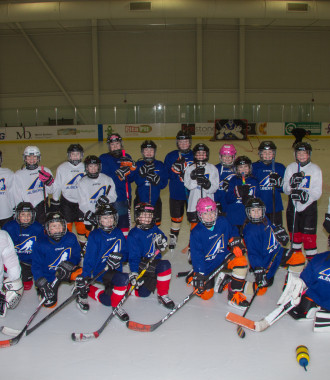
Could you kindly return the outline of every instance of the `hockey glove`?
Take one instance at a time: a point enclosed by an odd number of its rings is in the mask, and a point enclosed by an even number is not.
[[[97,221],[96,216],[93,212],[89,210],[89,211],[86,212],[84,216],[84,220],[94,226],[97,226]]]
[[[118,252],[111,252],[108,257],[107,260],[107,265],[109,268],[109,269],[114,271],[120,267],[120,264],[123,257],[122,253]]]
[[[304,173],[302,172],[297,172],[299,173],[294,173],[290,179],[290,184],[291,188],[297,188],[302,182],[304,178]]]
[[[228,191],[229,185],[229,181],[225,180],[223,180],[222,185],[222,190],[227,191]]]
[[[61,281],[69,282],[71,279],[71,274],[77,270],[82,269],[68,261],[63,261],[57,266],[55,275],[58,280]]]
[[[242,198],[242,200],[247,198],[249,194],[250,186],[248,185],[239,185],[234,187],[236,188],[234,189],[236,197],[238,198]]]
[[[97,200],[96,204],[96,208],[97,208],[106,204],[109,204],[110,202],[109,198],[105,195],[101,195]]]
[[[143,285],[144,283],[143,277],[142,276],[139,280],[138,278],[137,280],[138,274],[137,272],[131,272],[129,275],[129,281],[132,286],[135,286],[135,289],[137,289]]]
[[[330,233],[330,214],[326,213],[325,215],[325,219],[323,225],[323,226],[327,232],[328,233]]]
[[[236,257],[240,257],[244,255],[246,252],[246,247],[244,241],[241,237],[233,237],[229,239],[228,244],[229,249],[231,253],[233,253]]]
[[[44,168],[42,165],[41,170],[39,170],[39,178],[42,183],[47,186],[51,186],[54,182],[54,179],[52,175],[44,170]]]
[[[203,176],[201,177],[197,177],[197,185],[198,185],[207,190],[211,187],[211,183],[208,178],[207,178]]]
[[[130,168],[128,166],[124,166],[120,168],[115,171],[115,173],[121,181],[125,180],[126,176],[128,176],[130,173]]]
[[[41,297],[45,299],[44,306],[46,307],[50,307],[55,305],[57,301],[57,295],[54,291],[50,283],[49,284],[45,277],[41,277],[36,281],[36,285],[40,293]]]
[[[281,245],[287,245],[289,241],[289,236],[286,231],[283,227],[279,225],[274,227],[273,230],[275,237]]]
[[[309,198],[309,193],[304,190],[300,189],[293,189],[290,194],[292,201],[300,201],[300,203],[304,204],[308,202]]]
[[[0,317],[5,317],[7,309],[7,306],[5,294],[4,295],[1,291],[0,293]]]
[[[8,309],[14,309],[19,303],[22,297],[24,290],[23,282],[22,281],[21,277],[20,277],[15,280],[12,281],[8,278],[5,279],[3,283],[3,289],[2,289],[5,293],[6,305]]]
[[[51,200],[50,198],[50,212],[58,212],[60,208],[60,201],[57,201],[52,198]]]
[[[155,245],[157,249],[159,249],[160,252],[164,252],[165,251],[168,244],[167,245],[167,241],[163,235],[159,234],[158,234],[155,239]]]
[[[136,170],[136,165],[135,161],[131,158],[126,156],[122,157],[121,156],[120,163],[120,168],[127,167],[132,171]]]
[[[160,176],[154,173],[150,173],[148,174],[147,174],[146,178],[152,185],[157,186],[159,184],[160,180]]]
[[[77,295],[78,295],[83,298],[87,298],[89,290],[89,284],[90,278],[88,277],[84,277],[80,275],[76,277],[75,281],[75,285],[74,290],[77,291]]]
[[[254,271],[255,278],[258,288],[261,288],[267,286],[268,283],[266,275],[265,269],[261,267],[256,267]]]
[[[145,164],[139,168],[139,173],[142,178],[144,178],[149,174],[150,174],[154,173],[155,167],[153,163],[149,163],[151,164]]]
[[[195,169],[191,172],[190,176],[192,180],[195,180],[199,177],[203,177],[205,173],[205,167],[203,166],[197,166],[196,169]]]
[[[271,173],[269,176],[269,184],[272,186],[276,186],[274,187],[281,188],[283,185],[283,179],[279,174],[275,173]]]
[[[198,289],[198,292],[202,292],[205,291],[205,285],[206,276],[202,275],[201,273],[197,272],[198,273],[194,273],[193,280],[193,287],[196,289]]]
[[[187,165],[185,160],[182,156],[181,158],[178,158],[172,165],[171,170],[175,173],[180,175],[180,174],[184,173],[184,171]]]

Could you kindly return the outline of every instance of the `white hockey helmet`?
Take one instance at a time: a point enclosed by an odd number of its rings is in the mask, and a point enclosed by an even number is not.
[[[24,150],[23,156],[23,160],[25,164],[27,169],[32,170],[36,169],[38,166],[41,159],[41,153],[38,147],[36,146],[27,146]],[[37,157],[37,161],[35,164],[31,164],[27,163],[26,158],[29,156],[35,156]]]

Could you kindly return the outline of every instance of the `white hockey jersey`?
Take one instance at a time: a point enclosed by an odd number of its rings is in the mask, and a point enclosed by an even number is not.
[[[2,289],[3,282],[4,276],[4,265],[7,270],[7,276],[11,282],[19,278],[21,273],[21,270],[18,258],[12,241],[9,234],[5,230],[0,230],[0,289]]]
[[[196,180],[191,179],[191,172],[196,168],[196,164],[192,164],[186,168],[184,176],[184,185],[189,191],[188,207],[187,210],[189,212],[195,212],[197,203],[199,199],[203,196],[203,198],[210,197],[213,201],[214,197],[214,194],[217,190],[219,186],[219,173],[216,167],[212,164],[206,162],[205,168],[205,172],[204,176],[209,179],[211,183],[211,187],[207,190],[198,185]]]
[[[31,170],[26,169],[25,167],[16,171],[14,179],[14,197],[15,205],[23,201],[31,203],[34,207],[44,200],[43,189],[43,184],[39,178],[39,170],[41,170],[41,166],[38,166],[38,168]],[[50,186],[45,186],[46,196],[53,193],[55,189],[55,182]],[[51,174],[52,174],[51,169],[44,167],[44,170]]]
[[[0,220],[10,218],[13,214],[13,209],[15,205],[13,194],[14,178],[14,173],[9,169],[0,167]]]
[[[78,187],[77,192],[79,208],[84,214],[89,210],[95,213],[95,206],[97,201],[100,196],[105,195],[109,185],[110,186],[110,190],[107,196],[111,203],[116,202],[117,196],[114,181],[108,176],[100,172],[98,178],[94,179],[84,176],[78,183]]]
[[[309,205],[320,198],[322,194],[322,172],[319,166],[311,162],[299,169],[304,172],[305,176],[302,182],[298,188],[304,190],[309,193],[309,198],[307,203],[303,204],[299,201],[295,202],[296,208],[298,212],[305,210]],[[298,173],[298,164],[295,162],[288,165],[285,172],[284,179],[283,190],[285,194],[290,195],[291,189],[290,183],[290,179],[294,173]]]
[[[53,199],[57,201],[59,200],[61,193],[65,199],[73,203],[78,203],[78,182],[81,180],[85,173],[85,168],[82,162],[75,166],[67,161],[59,165],[56,172],[55,185],[55,190],[53,195]]]

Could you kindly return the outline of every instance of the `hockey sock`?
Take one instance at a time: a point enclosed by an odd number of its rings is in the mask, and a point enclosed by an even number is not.
[[[89,296],[93,299],[102,304],[106,306],[111,306],[111,300],[109,295],[105,293],[105,291],[93,285],[90,285],[90,289],[88,295]]]
[[[158,295],[162,296],[168,294],[171,277],[171,267],[163,272],[157,274],[157,291]]]
[[[116,307],[126,293],[127,287],[126,285],[122,286],[114,286],[112,290],[111,299],[111,305],[114,307]]]

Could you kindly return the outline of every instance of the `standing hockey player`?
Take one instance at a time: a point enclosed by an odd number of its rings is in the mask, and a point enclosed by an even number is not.
[[[252,197],[259,197],[259,185],[257,180],[252,175],[252,162],[247,156],[240,156],[235,159],[234,164],[235,175],[231,178],[226,196],[227,208],[227,217],[231,224],[237,226],[241,234],[241,228],[246,218],[245,209],[245,205],[248,199]]]
[[[135,219],[136,225],[129,233],[127,240],[129,251],[129,264],[131,272],[129,278],[132,285],[137,285],[134,291],[135,295],[141,297],[147,297],[157,289],[158,302],[169,309],[173,309],[175,305],[168,295],[171,277],[171,265],[169,261],[161,259],[161,253],[165,252],[167,245],[167,241],[165,236],[161,230],[155,225],[155,208],[151,204],[145,203],[139,203],[135,208]],[[148,261],[156,254],[156,258],[148,268],[143,277],[137,280],[138,274],[146,268]]]
[[[67,230],[66,221],[60,213],[51,213],[46,215],[45,229],[46,235],[41,239],[37,240],[33,247],[32,260],[32,272],[38,295],[45,299],[44,306],[49,307],[55,306],[57,302],[57,292],[61,280],[66,282],[74,280],[77,275],[81,274],[82,270],[78,265],[81,259],[80,250],[80,246],[75,235]],[[53,285],[52,283],[57,279]]]
[[[243,235],[247,250],[249,262],[255,278],[255,283],[247,282],[244,288],[244,293],[250,295],[257,291],[259,295],[263,295],[273,283],[275,274],[280,264],[288,267],[289,272],[301,273],[304,267],[305,259],[302,252],[295,252],[292,250],[283,248],[282,245],[286,245],[289,241],[289,237],[285,231],[281,226],[273,226],[265,215],[266,207],[262,200],[258,198],[250,198],[247,202],[245,207],[247,219],[243,226]]]
[[[166,187],[168,182],[168,174],[165,165],[160,161],[155,159],[157,147],[155,143],[150,140],[146,140],[141,145],[142,160],[137,162],[137,169],[134,173],[134,179],[137,186],[136,193],[136,197],[134,201],[134,206],[141,202],[152,204],[155,208],[155,219],[158,226],[161,224],[162,212],[162,202],[160,196],[160,191]]]
[[[236,149],[233,144],[224,144],[219,151],[219,155],[220,163],[217,164],[216,167],[219,173],[219,186],[218,190],[214,193],[214,199],[220,212],[225,214],[227,209],[226,197],[226,193],[228,189],[230,179],[235,175],[234,170],[234,162],[236,155]]]
[[[184,214],[184,210],[187,205],[187,193],[184,184],[184,175],[186,167],[193,163],[193,154],[191,147],[192,138],[190,134],[181,130],[176,135],[177,149],[167,154],[165,158],[164,163],[167,169],[169,178],[169,186],[170,198],[169,203],[171,220],[171,224],[169,244],[169,249],[173,250],[176,246]]]
[[[136,166],[130,155],[125,152],[124,149],[121,136],[117,133],[113,133],[107,137],[108,152],[99,156],[102,166],[101,174],[102,173],[112,178],[116,187],[117,199],[114,205],[118,212],[119,217],[118,222],[118,226],[122,231],[125,237],[127,237],[130,227],[130,216],[129,209],[131,202],[131,183],[133,180],[131,173],[136,169]]]
[[[71,233],[74,223],[77,232],[79,244],[83,247],[85,243],[85,238],[86,232],[84,222],[84,215],[79,208],[78,201],[78,183],[85,174],[85,168],[82,162],[84,154],[83,147],[79,144],[71,144],[67,150],[67,161],[60,164],[56,171],[55,186],[55,190],[53,197],[50,201],[52,211],[60,211],[67,223],[67,228]]]
[[[208,276],[224,262],[230,251],[234,253],[234,258],[227,263],[225,269],[231,271],[231,275],[226,275],[226,284],[222,283],[221,288],[227,285],[228,289],[228,303],[232,306],[236,307],[240,309],[245,309],[248,305],[246,298],[242,293],[246,275],[248,263],[244,255],[245,248],[242,239],[238,236],[238,232],[237,228],[232,226],[224,216],[217,217],[218,213],[216,203],[208,197],[198,199],[197,207],[196,206],[198,217],[200,221],[197,225],[191,232],[190,237],[191,257],[193,269],[193,286],[199,290],[198,295],[205,300],[210,299],[214,293],[214,279],[210,280],[204,287],[204,283]]]
[[[318,165],[311,162],[311,156],[312,148],[310,144],[302,142],[295,145],[295,154],[296,162],[290,164],[287,168],[285,172],[283,189],[285,194],[289,195],[289,200],[286,214],[287,220],[287,224],[291,239],[293,248],[300,251],[303,243],[305,250],[306,258],[310,259],[317,254],[317,243],[316,239],[317,225],[317,200],[322,196],[322,172]]]
[[[260,199],[265,203],[266,209],[266,215],[274,225],[278,225],[282,226],[283,224],[282,214],[283,206],[281,195],[283,191],[283,180],[285,171],[285,167],[283,164],[275,162],[276,152],[276,145],[271,141],[262,141],[258,147],[259,161],[252,163],[252,175],[259,181],[260,195]]]
[[[31,203],[36,211],[36,219],[39,223],[44,224],[47,210],[48,196],[49,194],[53,194],[55,190],[54,179],[50,170],[49,169],[39,165],[41,158],[41,154],[39,148],[35,146],[29,146],[25,148],[23,155],[23,159],[25,166],[21,170],[16,171],[14,181],[14,197],[16,205],[22,201]]]
[[[15,251],[13,243],[8,233],[4,230],[0,230],[0,317],[5,317],[7,309],[14,309],[18,304],[23,294],[23,286],[21,278],[21,270],[16,252]],[[6,278],[4,278],[4,266],[6,269]]]
[[[2,151],[0,151],[0,228],[2,228],[5,223],[13,219],[13,211],[15,204],[13,197],[14,174],[11,170],[6,168],[2,168]]]
[[[86,238],[93,227],[97,225],[96,217],[95,214],[96,206],[106,203],[112,203],[116,201],[117,197],[114,181],[108,176],[102,173],[101,172],[101,160],[97,157],[93,155],[89,155],[84,161],[86,175],[78,182],[77,194],[77,198],[80,210],[84,215],[84,221],[86,230]]]
[[[31,270],[32,260],[32,253],[33,247],[37,240],[38,240],[44,236],[44,229],[42,225],[35,220],[36,213],[31,203],[27,202],[22,202],[17,205],[15,212],[15,220],[10,221],[4,225],[3,229],[8,232],[13,242],[20,264],[23,284],[24,286],[24,290],[30,290],[33,284],[33,278]]]
[[[117,227],[118,219],[118,215],[117,211],[112,204],[104,204],[97,208],[96,212],[96,216],[98,228],[92,231],[88,238],[84,260],[82,274],[76,278],[76,287],[79,292],[79,301],[77,305],[83,313],[89,311],[88,295],[92,298],[107,306],[117,307],[126,292],[129,281],[128,273],[122,273],[122,262],[127,261],[128,255],[126,244],[126,240],[121,230]],[[93,285],[88,286],[87,284],[90,279],[105,269],[106,265],[110,268],[101,276],[96,280],[104,284],[104,291]],[[117,316],[124,321],[129,321],[128,314],[120,307],[117,312]]]

